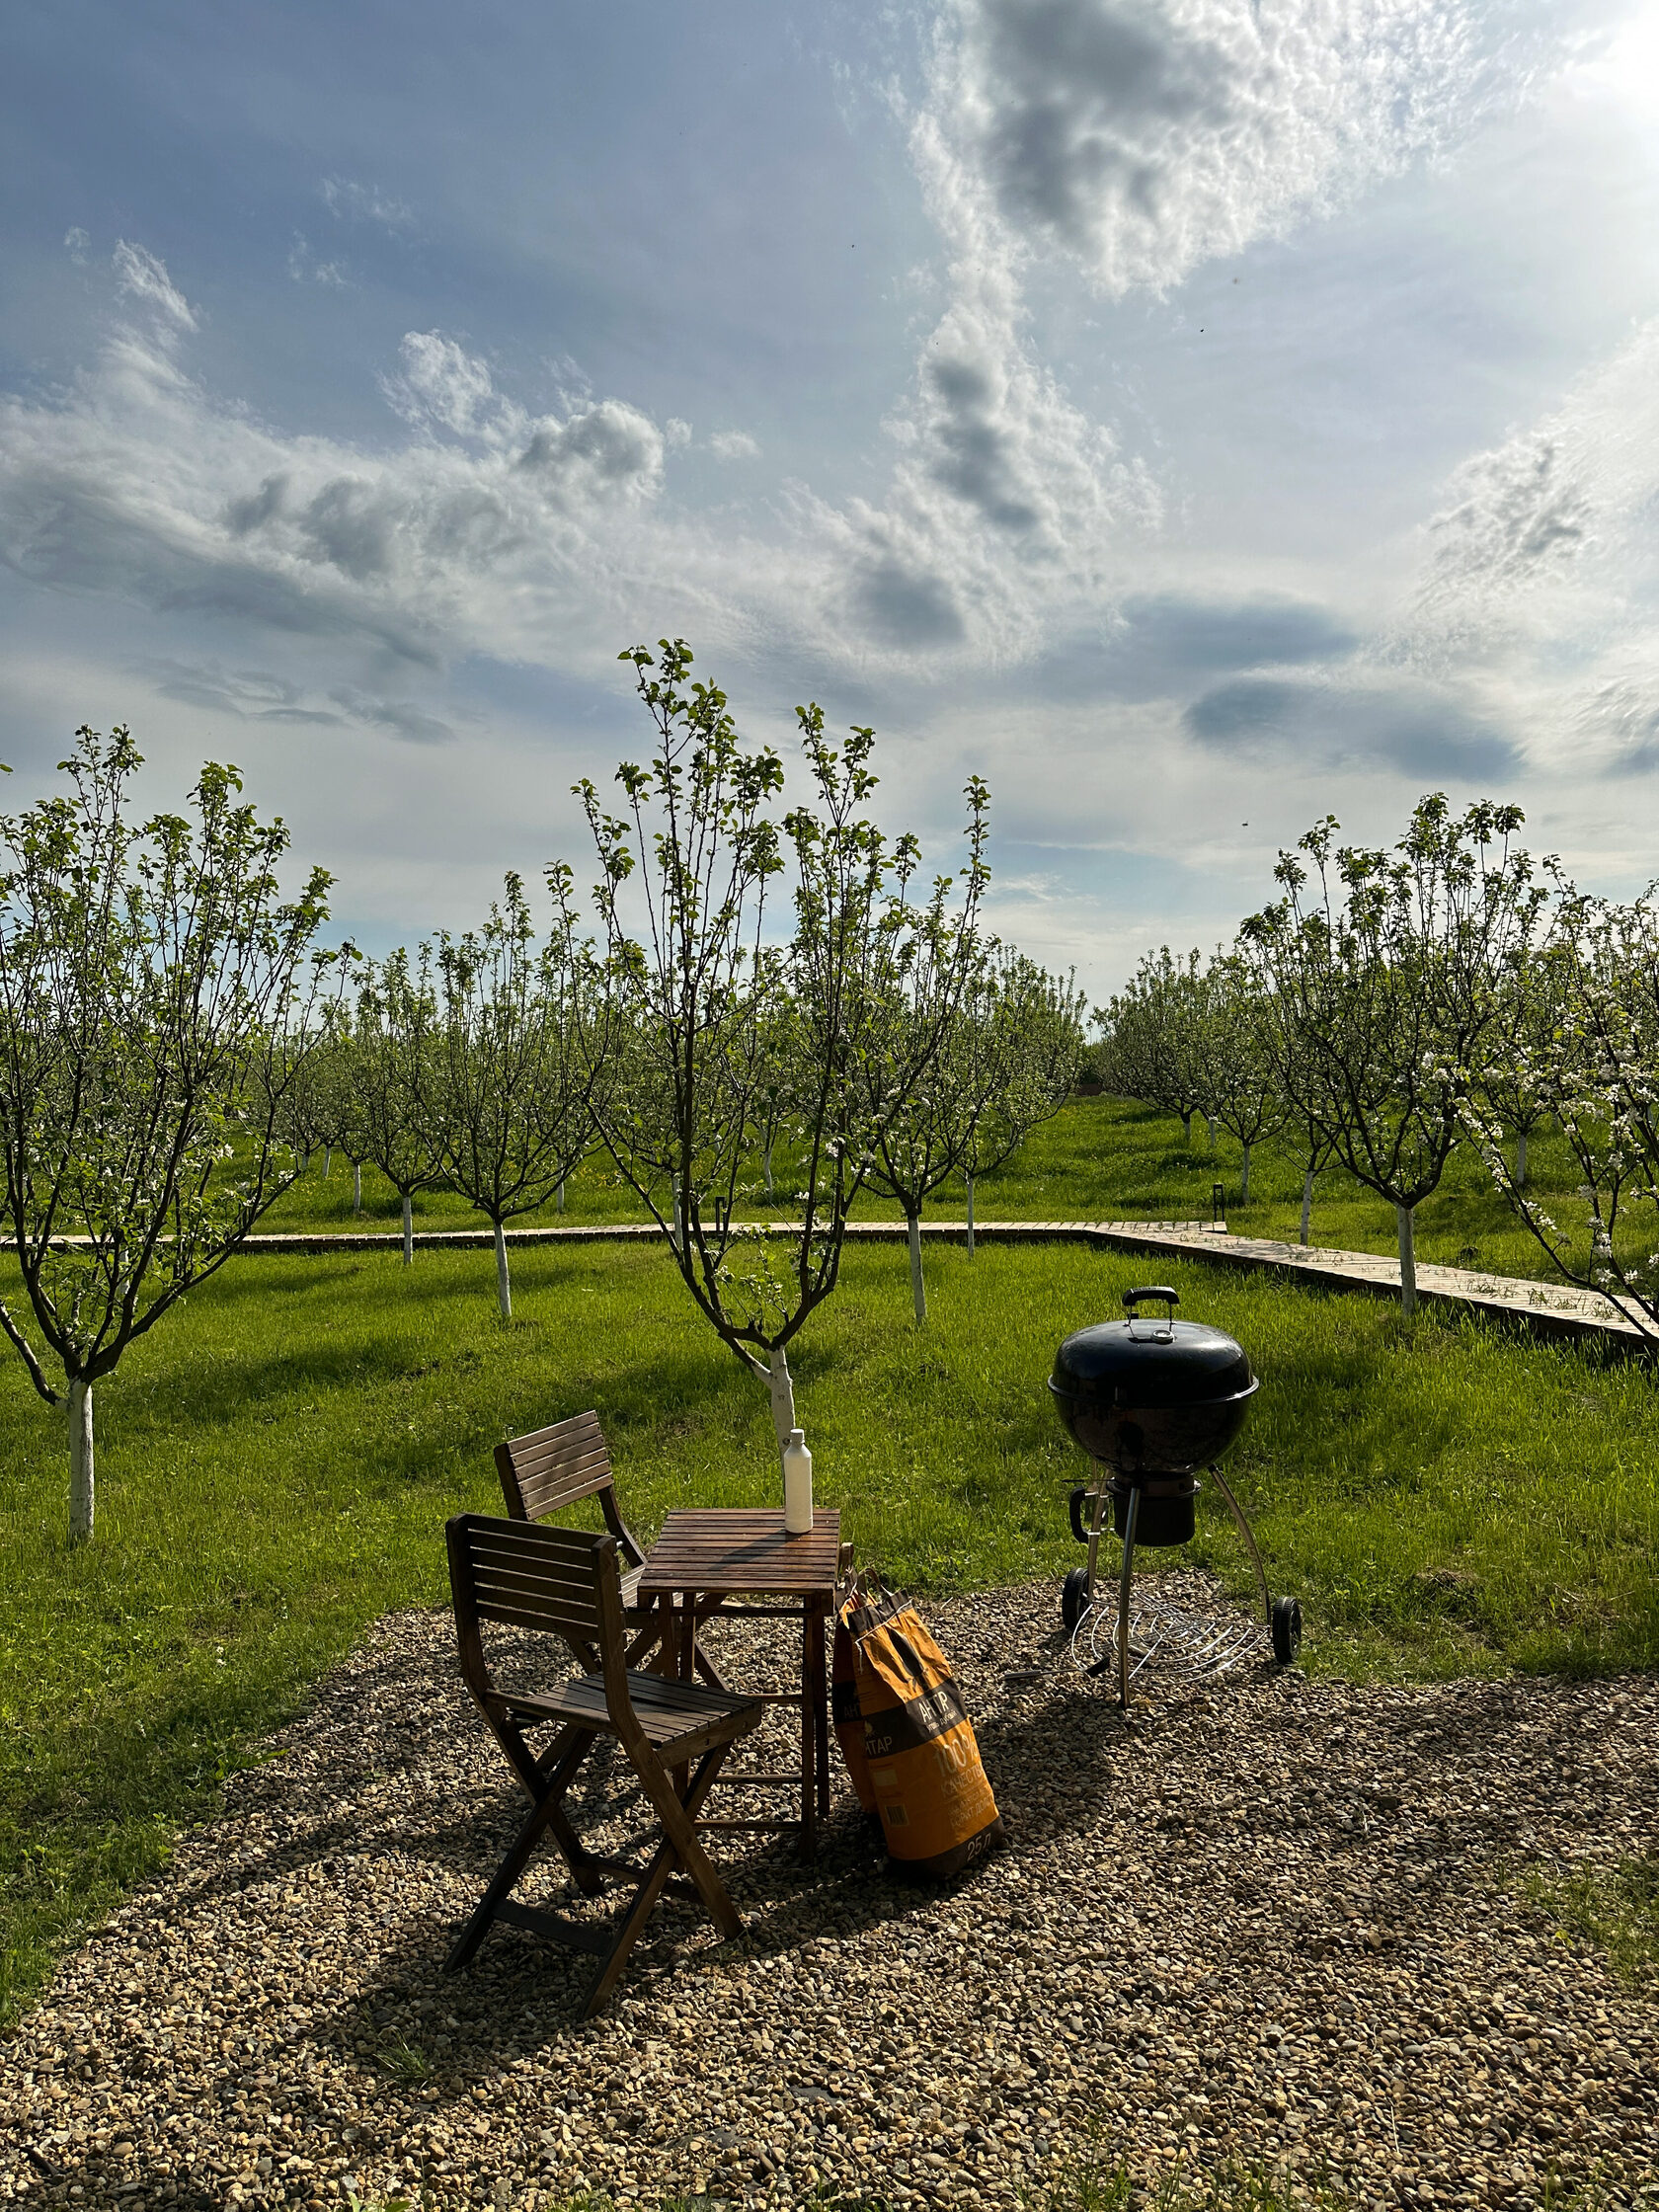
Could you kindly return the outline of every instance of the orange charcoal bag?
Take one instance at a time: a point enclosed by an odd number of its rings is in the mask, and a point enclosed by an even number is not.
[[[845,1632],[861,1741],[855,1758],[844,1697],[836,1705],[837,1728],[859,1799],[879,1812],[887,1853],[896,1861],[938,1876],[951,1876],[1003,1843],[1004,1832],[957,1684],[935,1640],[912,1608],[881,1585],[872,1597],[855,1590],[837,1618],[837,1645]]]
[[[863,1725],[854,1678],[855,1660],[852,1628],[862,1601],[856,1587],[837,1609],[831,1658],[831,1712],[836,1735],[862,1812],[873,1816],[878,1808],[864,1749]]]

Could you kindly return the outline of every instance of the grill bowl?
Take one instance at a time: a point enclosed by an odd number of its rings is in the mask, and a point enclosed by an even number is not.
[[[1132,1313],[1128,1319],[1095,1324],[1070,1334],[1059,1348],[1049,1387],[1067,1430],[1085,1452],[1121,1475],[1187,1474],[1212,1463],[1239,1434],[1258,1383],[1243,1349],[1229,1336],[1207,1325],[1170,1319],[1153,1322]],[[1156,1296],[1174,1300],[1171,1292],[1136,1292],[1133,1299]]]

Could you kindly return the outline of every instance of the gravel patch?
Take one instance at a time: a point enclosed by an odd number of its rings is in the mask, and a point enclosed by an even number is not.
[[[43,2003],[0,2053],[0,2200],[182,2206],[339,2204],[352,2193],[526,2208],[587,2186],[652,2205],[664,2194],[799,2201],[828,2179],[904,2204],[1011,2207],[1040,2193],[1099,2123],[1139,2166],[1229,2158],[1320,2164],[1361,2203],[1532,2207],[1554,2170],[1572,2183],[1598,2175],[1609,2208],[1659,2202],[1659,2010],[1623,1995],[1598,1959],[1569,1948],[1517,1893],[1515,1871],[1617,1861],[1659,1838],[1659,1686],[1652,1678],[1359,1689],[1257,1669],[1220,1686],[1161,1694],[1127,1728],[1104,1687],[1078,1678],[1049,1583],[926,1608],[959,1672],[1011,1836],[1007,1851],[944,1889],[893,1878],[837,1773],[835,1810],[816,1868],[769,1841],[720,1840],[748,1940],[722,1947],[697,1908],[661,1907],[605,2018],[571,2024],[587,1962],[502,1928],[461,1977],[442,1979],[440,1959],[519,1818],[516,1787],[463,1697],[446,1615],[391,1616],[320,1689],[314,1707],[228,1785],[223,1816],[183,1838],[170,1867],[63,1963]],[[723,1657],[741,1679],[767,1627],[729,1623]],[[1198,1606],[1221,1602],[1189,1571],[1166,1582]],[[538,1860],[544,1902],[561,1891],[553,1852]],[[573,1795],[579,1828],[612,1798]]]

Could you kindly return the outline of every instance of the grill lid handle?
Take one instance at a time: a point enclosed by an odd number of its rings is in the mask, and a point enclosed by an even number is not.
[[[1153,1300],[1165,1303],[1167,1310],[1163,1321],[1154,1331],[1154,1339],[1167,1341],[1173,1330],[1175,1306],[1180,1303],[1179,1295],[1171,1286],[1144,1286],[1126,1291],[1123,1295],[1123,1302],[1128,1313],[1131,1335],[1136,1320],[1140,1318],[1138,1308],[1141,1301]]]

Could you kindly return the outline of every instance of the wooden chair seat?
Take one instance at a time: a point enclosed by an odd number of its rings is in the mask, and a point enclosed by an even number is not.
[[[600,1957],[581,2016],[599,2011],[673,1870],[682,1867],[725,1936],[737,1936],[742,1923],[696,1833],[696,1818],[733,1744],[761,1723],[764,1703],[718,1689],[628,1669],[617,1539],[528,1522],[463,1514],[448,1524],[447,1540],[460,1663],[469,1690],[533,1808],[448,1958],[445,1970],[455,1971],[471,1958],[494,1922],[501,1919]],[[563,1800],[590,1748],[603,1734],[616,1739],[656,1815],[663,1839],[647,1867],[632,1866],[587,1850],[563,1810]],[[597,1894],[607,1873],[625,1873],[639,1885],[610,1932],[514,1903],[511,1894],[542,1836],[550,1830],[581,1892]],[[598,1655],[598,1669],[541,1694],[518,1691],[494,1679],[484,1651],[482,1629],[486,1621],[551,1633]],[[551,1723],[557,1732],[540,1756],[531,1750],[523,1728]],[[687,1776],[678,1788],[669,1775],[670,1764]]]
[[[748,1714],[764,1709],[756,1700],[651,1673],[629,1671],[626,1675],[629,1698],[647,1741],[659,1753],[673,1753],[673,1764],[696,1757],[713,1742],[731,1740],[730,1721],[743,1719],[742,1733],[749,1733]],[[514,1718],[531,1723],[569,1722],[610,1733],[605,1676],[599,1673],[566,1682],[551,1696],[503,1691],[500,1701]]]

